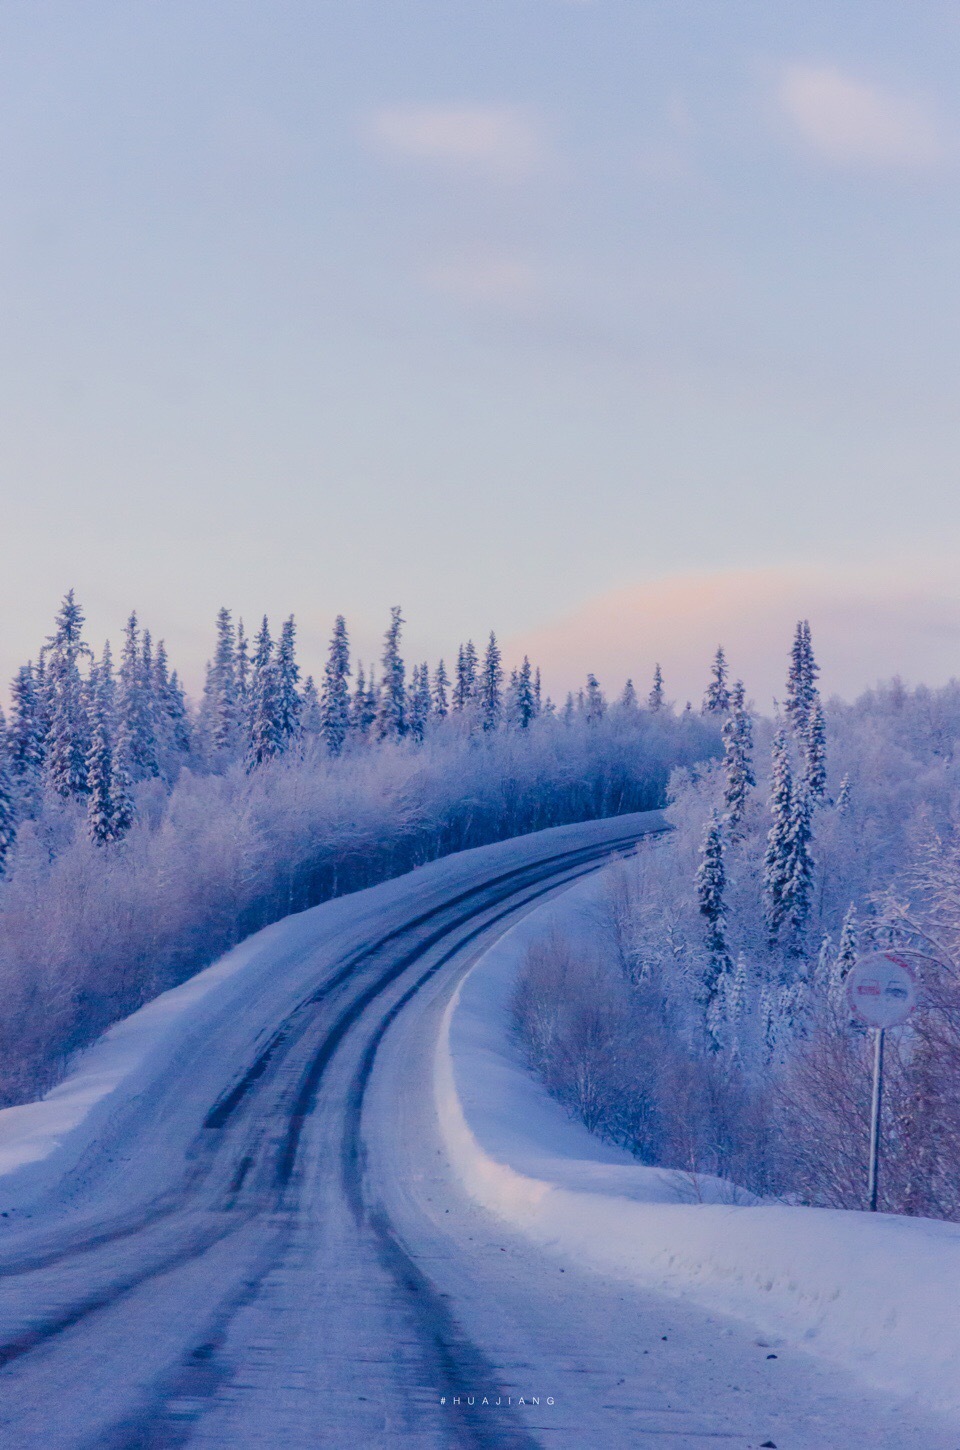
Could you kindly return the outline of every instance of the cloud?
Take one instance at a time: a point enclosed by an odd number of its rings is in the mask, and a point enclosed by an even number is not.
[[[534,117],[526,108],[511,106],[467,105],[402,105],[379,109],[367,118],[364,130],[368,141],[384,152],[403,159],[431,163],[454,170],[485,174],[508,180],[522,180],[536,170],[544,158],[543,142]]]
[[[924,168],[934,165],[943,155],[942,141],[933,117],[916,101],[883,90],[826,65],[793,64],[784,69],[778,88],[779,106],[807,145],[832,164]]]
[[[674,576],[615,590],[592,599],[565,618],[506,642],[511,662],[526,652],[543,667],[545,680],[556,697],[581,684],[588,670],[595,672],[611,692],[618,692],[629,675],[640,690],[647,688],[655,661],[661,662],[671,698],[700,704],[713,651],[722,642],[735,675],[744,677],[748,692],[765,712],[782,692],[789,646],[797,618],[810,618],[825,691],[852,697],[877,681],[898,674],[915,683],[941,684],[957,673],[960,656],[960,593],[946,570],[942,579],[927,576],[900,564],[897,568],[827,570],[822,568],[760,569]]]

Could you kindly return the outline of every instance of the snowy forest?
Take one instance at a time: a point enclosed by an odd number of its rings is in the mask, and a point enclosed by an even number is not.
[[[873,1046],[870,1033],[851,1019],[844,978],[860,953],[889,946],[914,951],[921,991],[920,1008],[907,1025],[888,1032],[881,1208],[903,1213],[960,1219],[960,685],[907,690],[897,679],[849,704],[821,699],[810,627],[799,623],[790,653],[784,695],[773,720],[757,718],[719,650],[703,711],[722,718],[722,756],[677,767],[670,781],[668,815],[675,829],[618,870],[603,903],[593,954],[558,935],[534,944],[518,985],[514,1012],[528,1055],[550,1090],[589,1128],[649,1163],[722,1176],[760,1195],[847,1209],[864,1207]]]
[[[132,613],[115,663],[109,643],[96,654],[85,640],[83,611],[71,591],[61,603],[51,635],[12,681],[0,749],[0,1104],[28,1100],[57,1080],[71,1056],[111,1023],[187,977],[266,924],[340,893],[362,888],[444,854],[550,826],[663,805],[671,771],[720,753],[719,717],[669,708],[659,667],[642,705],[631,682],[610,706],[593,675],[559,707],[542,693],[539,673],[526,658],[508,674],[494,634],[479,653],[470,641],[459,647],[454,668],[403,662],[401,610],[393,609],[376,669],[353,663],[345,620],[337,617],[322,672],[302,675],[293,617],[273,636],[265,618],[251,640],[225,607],[219,613],[202,697],[190,701],[163,647]]]

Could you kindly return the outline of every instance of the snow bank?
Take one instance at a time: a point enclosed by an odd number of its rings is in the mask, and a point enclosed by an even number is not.
[[[436,1052],[436,1099],[442,1132],[454,1165],[474,1199],[554,1252],[639,1286],[679,1295],[753,1322],[766,1336],[800,1345],[858,1373],[873,1384],[915,1397],[933,1410],[960,1414],[960,1227],[935,1221],[748,1202],[730,1203],[723,1183],[637,1166],[629,1156],[602,1144],[567,1116],[526,1071],[508,1023],[512,984],[529,942],[554,925],[580,932],[590,929],[590,911],[603,882],[594,877],[530,914],[481,958],[447,1008]]]

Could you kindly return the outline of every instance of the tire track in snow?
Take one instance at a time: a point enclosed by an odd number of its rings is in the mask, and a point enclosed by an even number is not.
[[[349,1088],[341,1162],[341,1182],[355,1222],[373,1237],[377,1258],[405,1301],[420,1338],[425,1367],[436,1383],[496,1380],[495,1368],[461,1330],[454,1316],[400,1240],[382,1209],[363,1202],[360,1124],[363,1100],[377,1051],[388,1028],[419,990],[476,940],[541,897],[597,869],[617,853],[634,847],[643,833],[561,855],[544,871],[545,861],[495,879],[498,893],[422,939],[345,1007],[326,1034],[301,1080],[276,1169],[276,1185],[284,1195],[292,1183],[303,1127],[315,1105],[321,1084],[335,1053],[375,1000],[436,946],[481,916],[487,918],[460,937],[403,992],[378,1022]],[[202,1339],[183,1355],[179,1365],[155,1384],[150,1407],[142,1415],[122,1421],[96,1443],[105,1450],[176,1450],[189,1442],[193,1427],[235,1370],[221,1358],[233,1318],[258,1294],[262,1282],[281,1262],[297,1223],[293,1212],[279,1253],[264,1265],[256,1284],[248,1280],[243,1293],[229,1296],[209,1324]],[[537,1450],[537,1443],[520,1423],[499,1421],[495,1431],[477,1417],[465,1416],[449,1429],[455,1445],[490,1450],[495,1446],[518,1450]],[[437,917],[433,910],[389,935],[392,942]],[[472,890],[455,899],[460,903],[479,893]],[[488,893],[494,882],[486,882],[480,894]],[[532,877],[518,885],[517,876]]]

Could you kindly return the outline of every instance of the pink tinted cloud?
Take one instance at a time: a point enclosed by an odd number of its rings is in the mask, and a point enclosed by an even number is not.
[[[809,618],[825,691],[850,698],[879,680],[898,674],[911,682],[942,683],[960,672],[960,595],[946,584],[921,587],[914,572],[902,576],[892,569],[830,571],[798,568],[786,570],[753,570],[676,576],[618,589],[595,598],[562,619],[508,641],[507,653],[511,661],[526,652],[542,666],[547,686],[556,698],[581,684],[588,670],[595,672],[611,695],[617,693],[630,675],[641,692],[647,691],[655,660],[662,664],[670,697],[699,705],[714,650],[722,642],[734,676],[741,676],[761,711],[769,711],[774,697],[782,695],[788,650],[797,618]]]
[[[807,146],[832,164],[905,167],[928,167],[942,158],[943,147],[934,118],[918,101],[894,93],[843,72],[831,65],[792,64],[783,69],[778,90],[778,99],[783,112]]]

